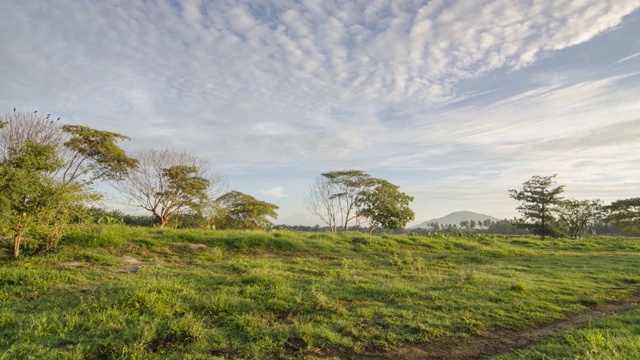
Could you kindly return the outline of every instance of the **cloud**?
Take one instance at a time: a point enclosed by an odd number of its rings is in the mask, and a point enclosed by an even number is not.
[[[278,187],[273,187],[262,191],[262,194],[273,197],[278,198],[284,198],[289,196],[289,195],[285,193],[283,187],[277,186]]]
[[[578,169],[578,163],[593,160],[599,152],[633,162],[636,158],[615,147],[615,131],[634,134],[637,127],[638,55],[640,50],[633,24],[638,21],[640,1],[592,0],[575,1],[441,0],[407,2],[390,0],[328,2],[279,0],[274,2],[189,0],[141,2],[61,0],[54,3],[7,1],[0,13],[0,40],[5,50],[0,53],[0,107],[38,110],[62,116],[65,121],[124,133],[134,140],[125,147],[173,147],[193,151],[229,171],[273,176],[298,170],[313,175],[323,171],[355,167],[378,171],[405,170],[416,174],[422,169],[445,172],[474,172],[480,167],[518,177],[551,164]],[[576,161],[558,161],[551,149],[581,154]],[[626,174],[637,173],[609,160],[589,164],[610,164]],[[593,48],[591,43],[606,36],[613,40]],[[612,56],[604,68],[595,57]],[[292,198],[299,195],[282,187]]]

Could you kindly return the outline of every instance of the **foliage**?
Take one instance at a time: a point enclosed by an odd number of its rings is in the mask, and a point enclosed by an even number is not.
[[[251,196],[237,191],[232,191],[223,195],[216,200],[217,210],[214,223],[216,229],[245,229],[249,230],[264,229],[272,225],[272,222],[268,218],[276,219],[278,206],[264,201],[258,200]]]
[[[152,213],[161,228],[165,227],[169,221],[178,216],[202,211],[209,203],[213,196],[219,192],[225,187],[226,181],[220,174],[210,174],[208,162],[188,152],[179,152],[166,149],[162,150],[148,149],[138,152],[135,157],[138,162],[138,166],[130,171],[119,181],[115,184],[115,188],[128,198],[130,205],[144,209]]]
[[[618,225],[623,231],[630,232],[636,232],[640,231],[640,198],[628,198],[630,199],[617,200],[604,208],[607,212],[606,221]]]
[[[589,226],[593,226],[596,222],[602,218],[603,208],[602,200],[581,200],[567,199],[559,201],[556,210],[559,228],[563,233],[573,239],[580,239],[583,235]]]
[[[399,191],[399,187],[385,180],[377,180],[377,185],[372,189],[367,189],[363,191],[361,197],[359,215],[370,220],[370,234],[375,228],[380,227],[388,229],[401,229],[405,227],[407,223],[415,218],[415,214],[408,205],[414,198]]]
[[[42,215],[49,209],[58,205],[54,203],[59,189],[50,174],[62,167],[62,163],[57,154],[54,145],[45,145],[27,141],[18,146],[9,148],[7,157],[3,161],[0,170],[0,194],[2,201],[2,209],[10,231],[13,235],[14,239],[13,253],[14,257],[19,256],[19,248],[24,234],[35,217]]]
[[[97,196],[89,187],[92,179],[114,177],[116,172],[126,171],[129,166],[133,166],[122,150],[115,145],[115,141],[125,139],[122,135],[79,126],[62,126],[56,121],[51,120],[49,115],[44,116],[34,113],[21,113],[14,109],[13,113],[1,114],[0,145],[1,154],[0,197],[5,228],[14,238],[14,256],[18,257],[20,244],[25,234],[44,250],[52,249],[64,234],[66,225],[78,218],[86,203],[96,200]]]
[[[104,179],[116,180],[121,178],[131,169],[136,167],[137,161],[127,156],[125,152],[115,143],[120,140],[130,140],[125,136],[117,133],[93,129],[85,126],[77,125],[63,125],[62,130],[70,136],[64,145],[71,153],[68,157],[68,164],[63,177],[67,182],[72,181],[81,175],[91,172],[93,179],[106,178]],[[88,164],[87,165],[87,160],[91,160]]]
[[[93,195],[76,183],[68,184],[56,180],[52,175],[57,170],[63,166],[54,146],[35,143],[27,141],[15,148],[9,148],[8,157],[3,160],[0,169],[0,198],[2,202],[2,213],[7,225],[7,230],[13,235],[14,241],[13,256],[18,257],[20,252],[19,248],[24,235],[28,233],[34,240],[40,240],[35,244],[44,246],[42,250],[48,250],[55,246],[64,233],[64,228],[77,213],[78,205],[90,199]]]
[[[517,221],[515,225],[529,230],[534,234],[539,235],[543,241],[546,236],[552,236],[558,234],[553,227],[554,218],[552,214],[561,199],[559,195],[564,191],[564,186],[555,186],[556,183],[554,179],[557,175],[547,176],[541,176],[535,175],[529,180],[524,182],[521,190],[509,190],[510,197],[521,203],[516,209],[522,214],[522,218]]]
[[[360,221],[359,217],[362,197],[365,191],[374,188],[379,181],[365,172],[360,170],[343,170],[341,171],[334,171],[321,174],[310,187],[310,192],[309,196],[305,201],[305,207],[312,213],[320,218],[323,222],[329,226],[332,232],[336,232],[339,226],[342,231],[347,231],[350,222],[355,219],[355,226],[360,227]]]

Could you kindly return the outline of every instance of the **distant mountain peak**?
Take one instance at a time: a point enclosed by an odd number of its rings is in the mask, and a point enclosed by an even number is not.
[[[461,221],[484,221],[488,219],[496,222],[500,219],[487,215],[470,211],[457,211],[447,215],[443,217],[429,220],[423,222],[417,225],[412,226],[408,229],[427,228],[431,228],[430,224],[437,223],[442,226],[443,225],[447,225],[449,224],[459,226]]]

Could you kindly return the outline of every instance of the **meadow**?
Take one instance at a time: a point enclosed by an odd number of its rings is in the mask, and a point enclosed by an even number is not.
[[[252,359],[389,358],[400,349],[418,346],[424,355],[447,339],[462,340],[494,332],[517,331],[544,326],[603,305],[640,295],[640,240],[631,238],[589,238],[579,241],[563,239],[540,240],[525,236],[506,237],[480,234],[383,235],[244,231],[166,230],[89,224],[76,227],[53,252],[11,259],[8,241],[1,250],[8,255],[0,259],[0,359]],[[638,354],[640,346],[638,323],[640,309],[636,307],[618,315],[594,322],[526,349],[501,355],[500,359],[588,358],[583,354]]]

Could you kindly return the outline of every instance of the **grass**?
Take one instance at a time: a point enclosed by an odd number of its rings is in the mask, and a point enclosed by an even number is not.
[[[572,331],[559,334],[545,341],[530,348],[491,358],[495,360],[517,360],[538,359],[542,360],[563,359],[640,359],[640,306],[636,306],[634,309],[605,318],[588,324]]]
[[[424,343],[435,337],[469,335],[497,329],[521,329],[547,323],[598,304],[625,298],[640,291],[640,242],[636,239],[539,240],[528,237],[440,235],[428,236],[269,232],[170,230],[131,228],[120,225],[78,227],[54,252],[45,255],[0,260],[0,359],[26,358],[53,359],[169,358],[206,359],[316,358],[388,351],[408,343]],[[125,267],[124,255],[141,261],[142,269],[136,273],[116,272]],[[206,249],[192,249],[175,243],[206,244]]]

